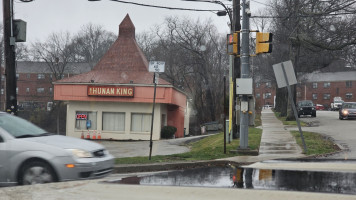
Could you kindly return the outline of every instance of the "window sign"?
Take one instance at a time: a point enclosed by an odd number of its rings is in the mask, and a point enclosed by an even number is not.
[[[80,120],[83,119],[81,120],[86,120],[87,118],[87,114],[76,114],[76,119]]]

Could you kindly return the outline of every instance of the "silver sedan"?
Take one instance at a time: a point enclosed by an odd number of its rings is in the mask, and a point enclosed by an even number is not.
[[[81,139],[51,134],[23,119],[6,113],[0,112],[0,186],[35,184],[40,183],[46,183],[60,181],[80,180],[84,179],[99,178],[107,175],[112,172],[114,164],[114,157],[101,145],[97,143]]]

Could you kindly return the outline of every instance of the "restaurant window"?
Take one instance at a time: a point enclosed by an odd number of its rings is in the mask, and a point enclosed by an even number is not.
[[[352,88],[352,81],[346,81],[346,88]]]
[[[351,93],[346,93],[346,99],[352,99],[353,98],[353,94]]]
[[[38,74],[37,77],[37,79],[45,79],[45,74]]]
[[[323,94],[323,99],[327,100],[330,99],[330,94],[326,93],[328,94]]]
[[[317,82],[313,82],[312,84],[312,88],[315,89],[319,88],[318,87],[318,83]]]
[[[134,112],[131,116],[131,131],[136,132],[150,132],[151,125],[151,121],[152,117],[151,114],[135,113]]]
[[[75,120],[76,118],[75,129],[78,130],[97,130],[97,112],[81,111],[77,111],[76,113]]]
[[[324,84],[324,88],[330,88],[330,82],[325,82]]]
[[[125,131],[125,113],[104,112],[103,112],[103,119],[102,117],[103,123],[102,121],[103,126],[103,130],[108,131]]]
[[[319,99],[317,97],[318,95],[314,93],[312,95],[313,100]]]

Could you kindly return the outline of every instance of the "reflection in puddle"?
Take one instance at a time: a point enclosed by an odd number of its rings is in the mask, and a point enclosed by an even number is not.
[[[228,166],[224,167],[212,167],[192,169],[159,173],[153,175],[140,177],[138,176],[124,178],[119,181],[115,181],[116,183],[127,184],[152,185],[177,186],[187,186],[237,188],[259,189],[276,190],[296,191],[317,192],[331,193],[348,194],[356,194],[356,174],[346,172],[324,172],[302,171],[276,170],[270,170],[246,168],[239,168],[232,166]]]

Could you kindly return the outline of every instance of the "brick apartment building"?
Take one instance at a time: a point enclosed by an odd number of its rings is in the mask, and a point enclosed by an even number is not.
[[[297,101],[302,100],[312,100],[314,104],[321,104],[328,108],[332,102],[334,97],[338,96],[342,98],[345,102],[356,102],[356,71],[347,71],[345,72],[339,72],[317,73],[313,73],[307,74],[298,80],[297,91]],[[273,81],[260,81],[255,83],[255,90],[256,104],[260,106],[267,105],[274,105],[274,99],[276,91],[276,85],[271,83]]]
[[[39,62],[21,61],[16,63],[17,92],[17,98],[18,102],[19,110],[33,110],[37,109],[42,110],[46,110],[48,102],[53,102],[53,86],[52,82],[55,81],[52,72],[46,62]],[[88,63],[68,63],[63,75],[63,77],[70,77],[74,75],[79,74],[90,71],[92,69]],[[5,88],[6,88],[4,72],[4,68],[2,68],[1,87],[0,110],[5,110]]]

